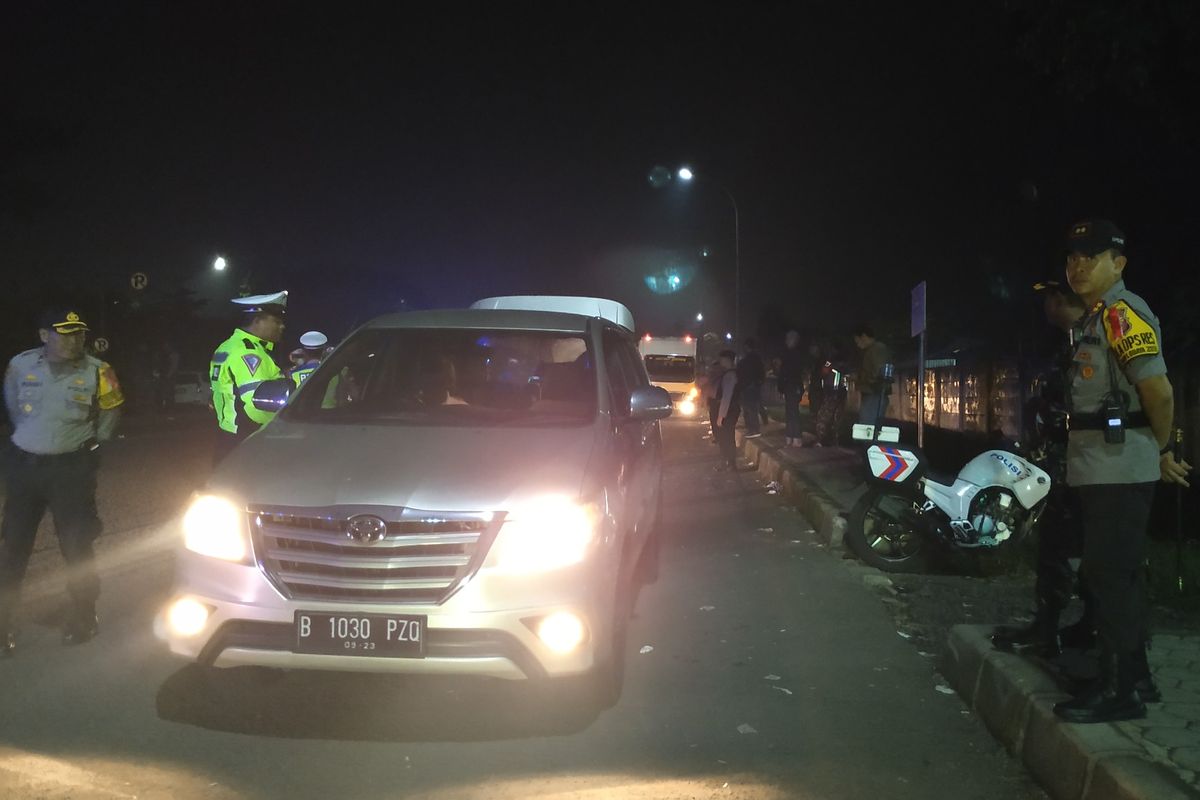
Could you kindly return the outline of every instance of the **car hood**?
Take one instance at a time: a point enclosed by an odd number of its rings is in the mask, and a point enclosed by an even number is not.
[[[477,511],[504,510],[545,494],[579,496],[595,442],[595,428],[467,428],[309,424],[277,420],[244,442],[220,465],[209,484],[212,490],[253,504],[311,507],[339,505],[382,505],[441,511]]]

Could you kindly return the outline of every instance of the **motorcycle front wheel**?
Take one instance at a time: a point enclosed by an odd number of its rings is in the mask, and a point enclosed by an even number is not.
[[[904,491],[884,489],[870,489],[856,504],[848,517],[845,538],[846,545],[865,563],[886,572],[920,572],[926,568],[927,545],[922,536],[906,518],[919,512],[919,505],[913,494]]]

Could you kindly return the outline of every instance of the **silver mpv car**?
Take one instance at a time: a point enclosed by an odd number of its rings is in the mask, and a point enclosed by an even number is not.
[[[155,625],[173,653],[214,668],[254,665],[276,668],[489,676],[510,679],[586,676],[604,691],[619,690],[625,625],[638,581],[656,574],[662,445],[658,420],[671,414],[668,394],[650,385],[637,349],[631,314],[619,303],[591,298],[517,297],[482,300],[470,309],[403,313],[381,317],[356,330],[310,377],[266,427],[243,443],[224,461],[184,514],[174,593]],[[257,403],[283,401],[283,383],[261,388]]]

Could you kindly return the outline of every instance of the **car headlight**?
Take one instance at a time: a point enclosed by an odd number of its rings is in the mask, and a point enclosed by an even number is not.
[[[245,516],[232,502],[213,495],[199,495],[193,499],[183,518],[184,543],[186,548],[199,554],[229,561],[246,562],[249,553]]]
[[[505,519],[491,552],[490,562],[494,566],[505,571],[522,572],[546,571],[578,563],[586,557],[589,547],[595,539],[601,516],[599,507],[594,504],[580,504],[564,498],[549,498],[515,510]]]
[[[692,386],[689,390],[687,394],[687,399],[694,400],[699,397],[699,390],[697,386]]]

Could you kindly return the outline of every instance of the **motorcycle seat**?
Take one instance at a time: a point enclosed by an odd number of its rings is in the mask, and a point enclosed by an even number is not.
[[[924,472],[924,477],[929,481],[946,486],[951,486],[956,482],[957,475],[946,471],[926,468]]]

